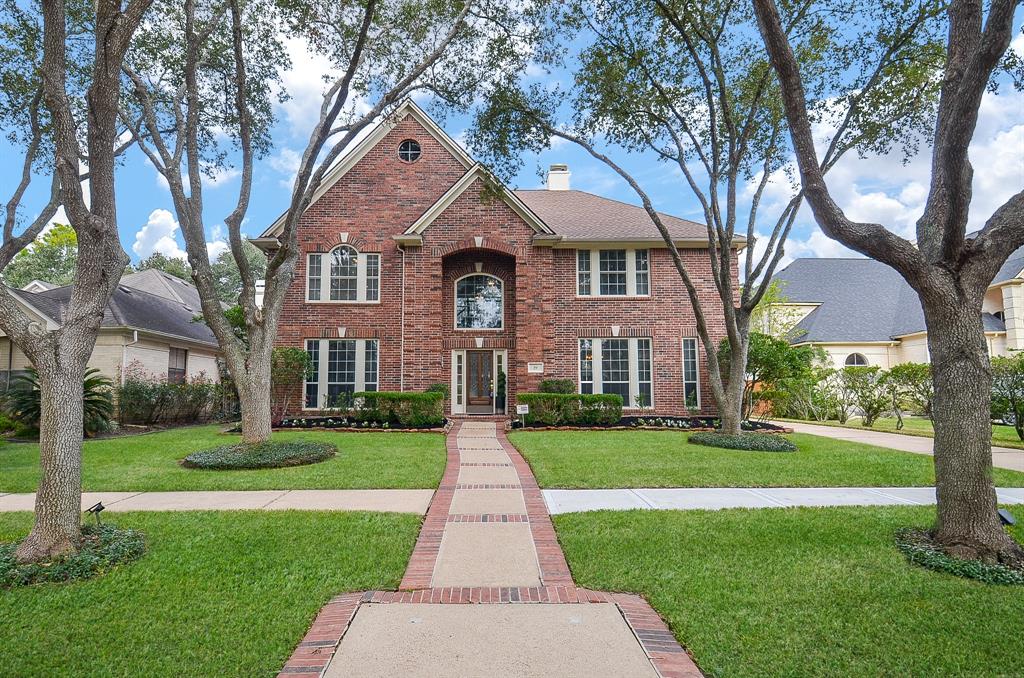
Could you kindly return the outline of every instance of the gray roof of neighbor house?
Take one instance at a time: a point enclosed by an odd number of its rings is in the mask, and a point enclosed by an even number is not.
[[[122,276],[120,283],[131,288],[142,290],[161,297],[178,301],[199,310],[201,305],[198,291],[192,283],[158,269],[146,269],[146,270],[130,273]]]
[[[519,190],[513,191],[540,219],[565,240],[595,240],[599,241],[662,240],[661,236],[647,212],[641,207],[577,190],[541,190]],[[685,240],[707,240],[707,230],[705,225],[670,215],[659,213],[674,239]]]
[[[813,342],[865,342],[884,341],[926,330],[924,315],[916,293],[895,270],[884,264],[870,259],[805,258],[795,260],[772,278],[780,283],[782,296],[790,303],[813,303],[819,305],[796,325],[791,339],[792,343]],[[985,331],[1006,331],[1003,321],[989,313],[983,313]]]
[[[215,346],[218,342],[207,324],[193,320],[202,313],[199,307],[169,299],[121,284],[115,290],[104,312],[101,327],[121,327],[177,337],[190,341]],[[71,286],[65,286],[37,293],[15,290],[10,291],[30,305],[59,324],[71,295]]]
[[[1024,271],[1024,246],[1014,252],[1003,265],[997,273],[993,280],[993,284],[1002,283],[1017,277]]]

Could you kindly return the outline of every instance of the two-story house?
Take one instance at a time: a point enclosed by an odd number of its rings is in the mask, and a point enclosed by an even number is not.
[[[496,393],[499,381],[506,382],[506,411],[514,411],[515,394],[535,390],[544,378],[571,379],[582,393],[620,393],[627,408],[643,407],[661,414],[709,413],[714,410],[707,386],[704,350],[697,338],[692,306],[662,238],[643,208],[572,189],[567,166],[552,165],[545,190],[512,191],[496,184],[487,171],[413,102],[405,102],[330,170],[297,228],[302,254],[294,284],[287,296],[279,330],[279,344],[306,348],[314,366],[301,399],[305,413],[332,405],[343,393],[366,390],[422,390],[438,382],[451,385],[447,409],[450,414],[502,414]],[[710,271],[706,227],[701,224],[665,215],[665,220],[698,288],[712,323],[722,314]],[[272,251],[282,225],[280,219],[252,242]],[[717,339],[725,334],[721,320],[713,328]]]

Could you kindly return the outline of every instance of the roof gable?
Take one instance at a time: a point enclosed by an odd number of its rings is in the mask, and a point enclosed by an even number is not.
[[[349,150],[326,172],[320,185],[314,193],[310,202],[310,207],[321,198],[398,125],[404,118],[411,117],[467,170],[473,167],[475,163],[468,153],[418,106],[411,99],[407,99],[394,111],[387,115],[374,126],[368,135]],[[285,211],[261,234],[259,238],[274,238],[280,234],[284,226]]]

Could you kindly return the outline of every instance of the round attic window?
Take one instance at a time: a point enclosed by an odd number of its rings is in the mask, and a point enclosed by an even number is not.
[[[421,146],[416,140],[408,139],[401,142],[398,151],[400,159],[404,162],[412,163],[419,159],[421,155]]]

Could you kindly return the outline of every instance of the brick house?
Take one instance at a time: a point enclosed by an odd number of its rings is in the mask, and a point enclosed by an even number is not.
[[[546,190],[511,191],[495,184],[486,170],[412,102],[406,102],[334,166],[300,222],[298,237],[302,251],[295,280],[287,296],[279,328],[279,345],[305,348],[312,358],[314,374],[305,385],[302,413],[326,408],[340,393],[364,390],[419,391],[439,382],[451,385],[445,412],[456,415],[514,413],[515,394],[536,390],[542,378],[570,378],[583,393],[621,393],[627,409],[642,405],[659,414],[711,413],[714,407],[706,380],[705,353],[696,335],[693,310],[664,243],[644,209],[570,188],[568,167],[553,165]],[[666,221],[702,295],[711,323],[722,314],[710,270],[705,226],[666,215]],[[266,250],[275,248],[280,219],[252,242]],[[495,395],[499,372],[506,374],[507,394],[504,413]],[[721,320],[712,328],[718,338],[725,335]]]

